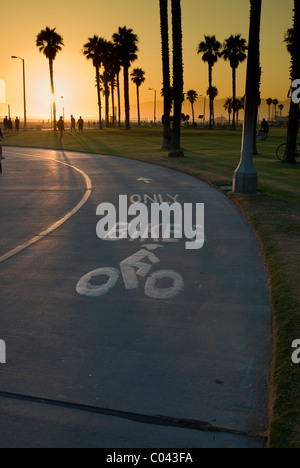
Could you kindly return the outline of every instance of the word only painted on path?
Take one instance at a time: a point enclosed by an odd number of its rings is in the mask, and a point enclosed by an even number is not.
[[[97,208],[96,215],[101,217],[96,228],[97,235],[101,240],[140,239],[145,240],[150,239],[157,240],[161,238],[165,240],[186,238],[185,247],[188,250],[194,250],[203,248],[205,238],[204,227],[204,203],[187,203],[181,204],[175,200],[173,203],[163,202],[151,202],[150,205],[143,203],[131,196],[129,200],[134,202],[128,206],[128,195],[120,195],[118,209],[111,203],[101,203]]]

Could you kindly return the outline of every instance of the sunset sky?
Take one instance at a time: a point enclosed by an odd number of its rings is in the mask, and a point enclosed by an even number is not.
[[[159,96],[162,85],[159,10],[159,0],[114,0],[110,2],[101,0],[73,0],[61,1],[15,0],[11,2],[6,2],[1,11],[0,78],[6,82],[6,105],[0,105],[1,116],[7,113],[7,104],[11,104],[12,116],[19,115],[23,118],[22,83],[22,61],[9,58],[14,54],[25,59],[26,67],[28,117],[49,118],[50,92],[48,63],[45,57],[39,53],[35,45],[35,39],[40,30],[48,26],[56,29],[64,38],[65,48],[57,57],[55,64],[55,80],[58,114],[65,107],[66,116],[81,114],[87,118],[97,117],[97,102],[95,84],[95,74],[91,63],[86,60],[81,51],[88,38],[95,34],[110,39],[119,26],[126,26],[133,29],[139,38],[139,59],[132,65],[144,68],[146,75],[146,83],[141,87],[142,118],[148,117],[148,105],[153,99],[153,93],[148,88],[156,88]],[[184,62],[185,76],[185,92],[189,89],[194,89],[200,94],[204,94],[208,86],[208,69],[196,52],[197,45],[203,38],[204,34],[209,35],[215,34],[220,42],[231,35],[241,33],[248,41],[249,25],[249,0],[214,0],[210,2],[202,0],[182,0]],[[263,0],[261,47],[262,81],[262,97],[285,100],[288,92],[290,59],[283,42],[283,35],[292,24],[293,0]],[[214,84],[219,90],[219,99],[231,97],[231,70],[229,65],[221,59],[214,69]],[[237,92],[239,96],[244,95],[246,63],[239,67]],[[132,117],[135,118],[135,106],[136,102],[135,85],[131,84],[131,97]],[[197,104],[196,112],[201,113],[203,102],[201,97]]]

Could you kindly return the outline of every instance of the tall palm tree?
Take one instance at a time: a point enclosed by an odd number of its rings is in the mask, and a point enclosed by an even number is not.
[[[190,102],[192,109],[193,127],[195,124],[195,118],[194,105],[198,98],[198,93],[194,90],[189,90],[187,93],[187,100]]]
[[[198,54],[202,54],[202,58],[203,62],[208,63],[209,73],[209,90],[213,85],[212,76],[213,68],[216,63],[221,55],[221,50],[222,46],[220,42],[216,40],[215,34],[214,36],[204,36],[204,41],[200,42],[198,49]],[[210,99],[210,111],[209,128],[211,129],[212,127],[214,111],[213,110],[213,101],[209,95]]]
[[[277,113],[277,107],[279,103],[278,99],[275,99],[274,98],[273,103],[275,110],[275,119],[276,121]]]
[[[160,8],[160,19],[161,33],[162,55],[163,81],[163,88],[162,93],[164,100],[164,113],[163,117],[164,135],[163,140],[162,149],[170,149],[171,139],[171,120],[170,116],[172,105],[172,94],[170,76],[170,64],[169,41],[168,7],[168,0],[159,0]]]
[[[105,113],[106,127],[109,128],[109,101],[110,91],[109,86],[111,82],[112,68],[113,43],[102,38],[101,43],[102,41],[101,61],[104,68],[104,72],[102,76],[103,86],[104,84],[105,107]]]
[[[126,129],[129,130],[130,128],[130,112],[129,89],[129,69],[131,65],[137,58],[138,47],[137,45],[139,41],[138,36],[134,33],[132,29],[128,29],[125,25],[124,27],[119,27],[118,32],[113,35],[113,40],[117,47],[121,65],[123,67],[124,75],[124,93],[125,105],[126,125]]]
[[[88,60],[92,60],[94,66],[96,71],[96,84],[98,101],[99,117],[99,128],[102,129],[102,115],[101,92],[101,88],[100,69],[102,64],[103,48],[103,39],[96,35],[92,36],[94,37],[89,38],[87,43],[83,47],[83,53]]]
[[[181,0],[172,0],[171,4],[172,6],[172,26],[173,48],[173,89],[174,107],[173,126],[172,131],[171,150],[168,157],[183,157],[184,155],[180,145],[181,139],[181,119],[183,96],[183,88],[184,84],[183,77],[183,61],[182,38],[182,23],[181,4]]]
[[[56,32],[56,28],[52,29],[47,27],[43,30],[41,30],[36,39],[36,45],[38,48],[40,53],[43,53],[49,61],[50,81],[53,104],[53,124],[55,132],[56,130],[56,105],[55,98],[54,81],[54,77],[53,64],[58,53],[58,52],[62,51],[64,44],[62,36]]]
[[[113,127],[116,119],[115,112],[114,90],[117,88],[118,108],[118,126],[121,127],[121,116],[120,93],[120,87],[119,76],[121,68],[117,47],[113,43],[109,43],[111,44],[110,57],[110,81],[112,101],[113,115]]]
[[[300,60],[299,56],[300,44],[300,5],[298,0],[294,0],[294,19],[293,32],[291,35],[291,42],[287,44],[291,47],[287,48],[291,55],[291,80],[293,81],[300,78]],[[284,162],[290,164],[296,164],[296,149],[299,126],[299,104],[294,103],[291,98],[290,107],[286,149],[284,157]]]
[[[142,125],[141,124],[140,113],[140,106],[139,89],[141,85],[145,82],[145,71],[144,71],[140,68],[135,68],[131,74],[132,80],[133,83],[136,84],[137,90],[137,99],[138,119],[138,126]]]
[[[257,172],[253,164],[254,142],[254,137],[256,126],[257,111],[259,103],[258,99],[260,87],[260,32],[261,18],[262,0],[250,0],[250,17],[249,40],[249,51],[247,65],[246,85],[245,110],[242,144],[240,161],[238,166],[234,173],[233,180],[233,192],[238,193],[253,194],[257,192],[258,178]]]
[[[214,101],[217,96],[218,96],[219,92],[217,87],[215,86],[213,86],[208,88],[206,93],[209,98],[212,102],[212,123],[213,127],[215,123],[214,114]]]
[[[268,106],[268,120],[270,123],[271,119],[271,105],[273,104],[273,100],[272,98],[268,98],[266,101],[266,102]]]
[[[233,99],[233,115],[232,128],[235,129],[235,116],[236,108],[235,110],[236,98],[236,75],[237,69],[240,64],[245,61],[247,57],[246,52],[248,48],[246,39],[242,38],[240,34],[234,36],[232,35],[227,39],[225,40],[222,53],[224,60],[229,61],[232,69],[232,77]]]
[[[231,116],[233,109],[233,102],[232,98],[227,98],[224,104],[224,109],[228,111],[229,121],[229,126],[231,122]]]

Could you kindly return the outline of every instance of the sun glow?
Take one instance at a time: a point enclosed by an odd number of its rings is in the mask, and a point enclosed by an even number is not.
[[[46,76],[36,79],[32,86],[32,99],[35,110],[34,114],[46,117],[51,115],[50,111],[53,100],[50,85],[50,78]],[[74,97],[74,93],[72,84],[68,82],[62,76],[58,75],[55,78],[55,94],[54,98],[56,103],[57,116],[63,115],[63,113],[68,116],[70,111],[72,113],[71,107]]]

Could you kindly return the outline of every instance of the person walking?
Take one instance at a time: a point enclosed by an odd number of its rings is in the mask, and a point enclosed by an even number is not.
[[[59,131],[60,135],[60,141],[62,141],[63,136],[65,129],[63,117],[62,118],[62,115],[57,123],[57,127]]]
[[[17,134],[19,133],[20,125],[20,121],[18,117],[16,117],[15,122],[15,133]]]
[[[269,138],[268,137],[269,131],[269,126],[268,122],[265,119],[265,117],[261,123],[261,131],[265,133],[265,139]]]
[[[78,123],[79,133],[83,134],[81,133],[83,133],[84,122],[82,118],[82,117],[81,115],[78,121]]]
[[[71,115],[71,136],[73,133],[73,129],[74,131],[75,135],[76,133],[76,123],[75,119],[73,115]]]

